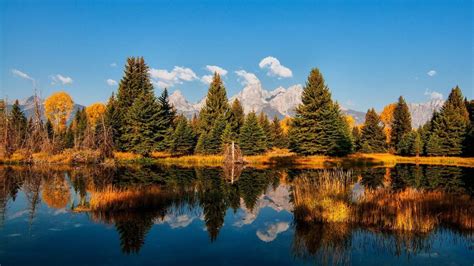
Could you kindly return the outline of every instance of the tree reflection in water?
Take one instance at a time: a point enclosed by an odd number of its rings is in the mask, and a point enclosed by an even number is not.
[[[138,253],[144,244],[146,237],[153,225],[184,214],[203,219],[211,243],[217,239],[229,208],[235,213],[240,209],[258,215],[258,209],[263,207],[261,201],[269,192],[284,188],[289,190],[291,201],[285,209],[293,214],[293,227],[294,231],[292,251],[297,258],[313,258],[323,264],[347,264],[351,262],[351,252],[356,244],[369,249],[375,246],[399,256],[405,254],[409,255],[424,251],[429,251],[434,234],[446,229],[471,237],[474,229],[473,181],[468,177],[473,174],[472,169],[465,168],[434,166],[399,165],[392,168],[332,169],[320,170],[239,168],[235,169],[207,168],[183,168],[159,166],[155,165],[111,168],[64,168],[0,167],[0,218],[3,223],[8,202],[15,199],[21,189],[27,198],[30,220],[32,224],[41,197],[50,208],[59,209],[66,208],[76,212],[85,212],[94,221],[114,225],[120,237],[121,250],[125,253]]]

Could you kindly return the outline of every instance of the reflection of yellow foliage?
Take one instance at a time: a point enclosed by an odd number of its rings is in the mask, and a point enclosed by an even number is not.
[[[295,216],[301,218],[307,222],[315,221],[332,222],[348,222],[350,215],[350,207],[348,203],[349,191],[345,181],[347,177],[351,176],[351,172],[324,170],[317,177],[300,176],[293,182],[294,188],[293,192],[295,209]]]
[[[100,103],[94,103],[86,108],[86,112],[88,120],[88,123],[94,128],[95,126],[100,120],[104,114],[106,110],[106,106],[104,104]]]
[[[58,209],[66,207],[70,199],[70,189],[68,184],[64,177],[60,176],[56,176],[45,181],[43,185],[42,198],[45,203],[51,208],[55,208]]]
[[[354,221],[366,226],[399,231],[404,231],[426,233],[432,230],[440,223],[444,221],[451,224],[455,224],[462,229],[471,230],[474,228],[473,203],[469,196],[465,195],[454,195],[439,191],[422,191],[411,188],[399,192],[395,192],[385,189],[379,189],[372,191],[367,191],[361,201],[356,206],[356,213],[353,215]]]
[[[53,125],[54,129],[59,132],[64,130],[66,126],[66,122],[70,115],[73,109],[74,104],[72,99],[65,91],[61,91],[52,94],[51,96],[46,99],[44,104],[45,108],[45,113],[46,117],[50,120]]]
[[[133,187],[123,188],[119,188],[109,185],[103,189],[90,191],[90,210],[126,210],[135,208],[155,206],[158,203],[162,202],[164,198],[169,199],[173,192],[164,190],[159,186]]]

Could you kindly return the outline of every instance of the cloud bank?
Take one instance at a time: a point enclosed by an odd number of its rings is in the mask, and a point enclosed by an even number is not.
[[[228,71],[218,66],[212,65],[206,65],[206,69],[212,74],[208,75],[205,75],[201,77],[201,81],[206,84],[210,84],[212,81],[213,75],[214,73],[218,73],[221,77],[227,75]]]
[[[266,69],[268,70],[267,75],[271,76],[275,76],[279,78],[287,78],[292,77],[292,71],[288,68],[282,65],[278,59],[274,57],[270,56],[266,57],[260,61],[259,66],[262,69]]]
[[[56,74],[51,76],[52,81],[52,85],[60,84],[63,85],[71,85],[73,82],[72,78],[67,76],[64,76],[60,74]]]
[[[154,80],[154,82],[158,87],[163,88],[167,88],[175,86],[177,84],[181,84],[186,81],[187,82],[192,81],[198,79],[197,75],[193,71],[192,69],[183,67],[175,66],[172,71],[168,71],[163,69],[153,69],[153,68],[149,70],[150,75]]]
[[[254,85],[260,83],[259,79],[257,78],[255,74],[248,72],[244,70],[239,70],[234,72],[239,76],[241,84],[244,86]]]

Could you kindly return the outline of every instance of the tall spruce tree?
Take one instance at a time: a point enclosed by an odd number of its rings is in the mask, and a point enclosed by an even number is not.
[[[172,140],[170,144],[170,150],[171,154],[176,155],[184,155],[191,154],[194,150],[196,142],[195,136],[193,130],[185,117],[181,115],[177,118],[176,127],[172,135]]]
[[[121,127],[121,115],[119,111],[118,104],[115,96],[113,92],[107,103],[106,108],[105,116],[104,117],[106,129],[110,132],[111,141],[112,141],[111,145],[116,149],[118,147],[120,136],[119,128]]]
[[[230,110],[230,116],[229,121],[231,125],[231,133],[236,135],[234,136],[238,136],[240,132],[240,128],[241,128],[244,122],[245,118],[245,116],[243,108],[239,100],[235,99],[232,103]]]
[[[270,122],[267,115],[263,112],[262,111],[259,115],[258,120],[259,124],[263,131],[265,135],[266,143],[265,141],[266,149],[271,149],[273,146],[272,138],[271,133],[271,127]]]
[[[401,155],[418,156],[422,153],[423,149],[423,144],[419,132],[415,131],[411,131],[403,136],[399,143],[397,147],[397,153]]]
[[[280,124],[280,121],[277,116],[274,116],[273,120],[271,124],[270,129],[271,143],[272,143],[274,147],[282,149],[288,147],[288,139],[282,128]]]
[[[148,157],[152,151],[156,150],[157,145],[162,136],[158,133],[161,129],[161,125],[158,121],[160,120],[159,106],[152,92],[143,92],[134,102],[128,111],[125,117],[125,122],[124,133],[122,136],[122,140],[125,150],[134,152]]]
[[[432,121],[432,130],[433,134],[436,134],[440,141],[440,147],[442,155],[449,156],[458,156],[462,154],[463,150],[463,145],[465,142],[466,134],[470,123],[468,110],[467,109],[460,89],[457,85],[451,92],[447,100],[444,104],[439,113]]]
[[[354,126],[352,130],[352,136],[354,143],[354,150],[355,152],[359,152],[361,149],[361,132],[360,127],[356,126]]]
[[[169,147],[169,142],[165,140],[169,132],[173,132],[173,125],[176,114],[176,112],[172,106],[170,105],[169,100],[167,89],[165,88],[160,97],[158,97],[158,116],[156,128],[157,130],[156,134],[157,134],[156,138],[157,144],[157,149],[161,151],[167,150]]]
[[[334,155],[344,155],[352,152],[352,141],[351,136],[347,122],[341,113],[337,104],[332,101],[329,89],[325,84],[323,77],[318,69],[313,69],[310,74],[307,81],[302,94],[302,103],[296,109],[296,114],[289,133],[290,143],[290,149],[298,154],[309,155],[317,154]]]
[[[222,136],[226,127],[227,123],[226,115],[224,114],[223,114],[217,117],[217,118],[214,122],[210,131],[206,136],[205,140],[204,141],[204,153],[207,154],[217,154],[222,152],[223,143],[221,142],[223,141]]]
[[[212,128],[215,122],[219,116],[223,115],[227,115],[229,109],[227,96],[226,91],[220,76],[218,73],[215,73],[212,81],[209,87],[205,103],[201,110],[199,115],[200,127],[200,131],[207,131]]]
[[[18,100],[15,100],[9,115],[9,128],[13,146],[12,149],[19,149],[23,147],[25,143],[25,137],[27,133],[27,119],[24,114],[21,110]]]
[[[130,128],[130,125],[127,125],[126,116],[129,112],[130,109],[137,98],[142,95],[148,95],[153,93],[153,86],[149,77],[149,68],[146,64],[143,57],[129,57],[126,64],[123,77],[120,81],[117,96],[117,105],[116,103],[117,112],[116,123],[112,124],[118,128],[112,128],[119,136],[117,143],[118,148],[123,150],[126,145],[121,141],[127,138],[122,137],[126,132],[126,128]]]
[[[409,133],[412,129],[411,124],[411,116],[409,112],[408,106],[404,98],[400,96],[397,104],[394,111],[393,115],[393,119],[391,133],[391,144],[393,148],[396,148],[401,140],[405,134]]]
[[[367,111],[365,119],[365,123],[362,127],[360,139],[361,151],[365,153],[380,153],[386,151],[386,140],[384,132],[384,127],[381,122],[380,118],[373,108]]]
[[[463,144],[464,148],[463,152],[465,156],[468,156],[473,157],[474,155],[474,100],[472,100],[468,101],[466,98],[465,103],[465,104],[469,114],[469,119],[470,121],[465,140]]]
[[[266,137],[261,127],[258,122],[255,112],[250,112],[247,116],[243,125],[240,132],[239,141],[240,147],[244,155],[253,155],[263,153],[266,149]]]

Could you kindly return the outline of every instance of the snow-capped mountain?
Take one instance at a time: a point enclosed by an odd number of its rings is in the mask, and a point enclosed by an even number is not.
[[[423,125],[432,118],[432,113],[433,115],[434,111],[439,111],[443,105],[444,104],[444,100],[440,99],[433,99],[428,102],[422,103],[408,103],[408,105],[412,120],[412,126],[413,128],[417,128]]]
[[[301,96],[303,89],[302,85],[298,84],[291,86],[287,88],[279,87],[271,91],[268,91],[263,88],[260,82],[249,84],[240,92],[230,98],[228,102],[232,103],[236,98],[240,101],[246,114],[254,110],[256,113],[265,112],[270,118],[276,116],[280,118],[288,116],[293,116],[295,113],[295,109],[301,102]],[[183,114],[189,118],[194,114],[198,113],[204,104],[206,99],[204,98],[196,104],[190,103],[179,90],[175,90],[169,97],[171,104],[175,107],[178,112]],[[353,116],[358,124],[364,123],[365,113],[348,109],[342,109],[342,111]]]

